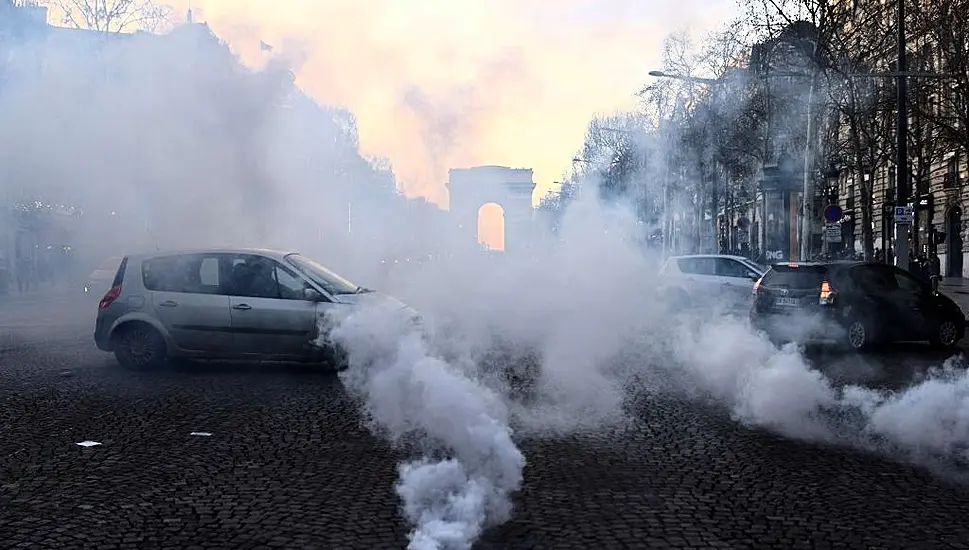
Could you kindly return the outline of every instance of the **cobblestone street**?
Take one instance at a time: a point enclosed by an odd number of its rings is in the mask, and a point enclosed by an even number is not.
[[[401,520],[394,488],[398,454],[360,427],[360,416],[335,376],[308,368],[248,365],[184,365],[149,374],[122,371],[111,356],[94,350],[90,332],[93,305],[10,305],[1,313],[5,334],[0,362],[0,546],[7,548],[403,548],[409,527]],[[638,405],[639,427],[625,434],[521,441],[528,463],[512,521],[488,531],[475,548],[967,548],[969,485],[936,472],[851,450],[814,447],[737,425],[721,411],[653,398]],[[901,385],[916,370],[942,360],[913,346],[889,351],[895,359],[870,358],[871,368],[854,374],[886,388]],[[90,448],[75,445],[88,440],[101,443]],[[40,332],[55,316],[58,322]]]

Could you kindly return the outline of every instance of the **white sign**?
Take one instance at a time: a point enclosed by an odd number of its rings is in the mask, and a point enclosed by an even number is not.
[[[769,249],[766,253],[766,259],[770,261],[771,260],[783,260],[783,251],[781,250],[769,251]]]
[[[910,206],[896,206],[895,211],[894,218],[896,223],[912,223],[914,218],[913,215],[913,208]]]
[[[828,243],[842,243],[842,238],[841,225],[836,223],[830,223],[825,225],[825,238]]]

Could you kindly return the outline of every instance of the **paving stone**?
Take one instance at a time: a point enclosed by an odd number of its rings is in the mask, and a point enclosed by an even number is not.
[[[406,547],[408,531],[393,490],[400,455],[362,429],[359,413],[334,376],[298,366],[181,365],[151,373],[129,373],[118,368],[111,357],[92,348],[90,307],[72,309],[54,304],[54,313],[37,307],[0,307],[0,326],[9,328],[0,338],[0,427],[0,542],[12,548],[240,548],[361,549]],[[704,406],[651,396],[641,399],[632,409],[641,422],[620,435],[520,441],[528,462],[525,486],[515,498],[515,514],[509,522],[485,532],[476,549],[745,548],[962,548],[969,539],[969,486],[923,468],[852,450],[812,446],[736,425],[724,413]],[[902,348],[865,359],[880,366],[869,374],[874,385],[890,387],[941,360],[920,348]],[[838,368],[838,358],[825,358],[835,377],[851,380],[856,375]],[[87,438],[104,443],[85,450],[73,444]],[[188,437],[198,429],[213,433],[211,438]],[[55,315],[59,322],[42,331],[38,328]],[[39,318],[16,320],[40,309]]]

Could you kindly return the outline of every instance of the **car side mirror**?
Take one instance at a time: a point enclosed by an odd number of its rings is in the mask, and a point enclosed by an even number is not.
[[[754,281],[755,281],[759,280],[761,276],[759,274],[752,272],[748,272],[748,275],[747,273],[748,278]]]
[[[303,293],[304,299],[308,301],[314,302],[318,302],[323,301],[323,297],[321,293],[316,290],[312,288],[304,288]]]

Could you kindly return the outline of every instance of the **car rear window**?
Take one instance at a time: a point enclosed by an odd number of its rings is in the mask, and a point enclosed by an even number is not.
[[[112,287],[116,287],[122,284],[124,277],[128,260],[125,256],[121,261],[116,273],[114,279],[112,283]]]
[[[97,268],[98,271],[116,271],[123,259],[122,257],[111,257],[106,260],[100,264]]]
[[[797,265],[793,266],[780,264],[772,266],[765,275],[762,284],[765,286],[781,286],[791,288],[803,289],[819,287],[827,275],[827,270],[826,266],[817,266]]]

